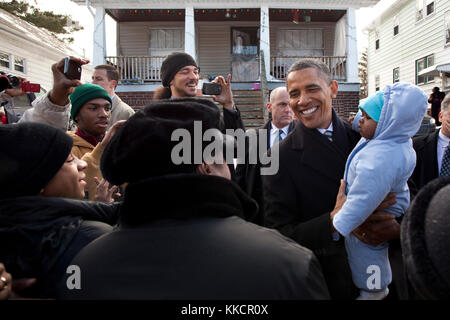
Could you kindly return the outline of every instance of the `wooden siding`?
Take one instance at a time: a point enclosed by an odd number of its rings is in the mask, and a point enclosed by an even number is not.
[[[2,40],[2,46],[0,50],[5,53],[14,55],[26,59],[26,64],[25,73],[15,71],[13,66],[8,69],[4,67],[0,67],[0,70],[9,73],[26,78],[29,81],[33,83],[39,83],[47,92],[53,87],[53,78],[51,70],[52,65],[70,53],[64,54],[33,42],[23,39],[3,31],[0,31],[0,36]],[[83,66],[82,77],[81,81],[84,82],[91,81],[92,73],[92,65]]]
[[[380,75],[380,89],[382,89],[387,85],[393,83],[393,69],[399,67],[400,77],[400,81],[415,83],[415,64],[416,60],[434,53],[434,65],[450,61],[450,46],[444,46],[444,15],[446,11],[450,10],[450,1],[446,0],[435,0],[435,12],[420,21],[416,22],[415,17],[415,1],[406,1],[404,5],[389,15],[379,23],[377,27],[369,32],[368,61],[369,95],[375,93],[375,79],[376,75]],[[439,77],[435,77],[435,81],[424,85],[419,85],[426,93],[431,93],[431,89],[435,86],[441,86],[441,82]],[[396,15],[399,19],[399,35],[393,36],[394,18]],[[375,30],[379,31],[380,48],[375,51]]]

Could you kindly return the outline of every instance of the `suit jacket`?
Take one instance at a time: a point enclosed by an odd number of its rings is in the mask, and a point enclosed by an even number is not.
[[[116,94],[112,100],[111,112],[110,121],[108,125],[108,129],[116,122],[120,120],[128,120],[135,112],[129,105],[122,101],[118,95]]]
[[[439,130],[437,130],[429,135],[417,137],[413,139],[413,146],[416,152],[417,159],[416,163],[416,167],[408,183],[412,197],[414,197],[422,187],[432,180],[439,176],[437,153],[437,147],[439,134]]]
[[[262,181],[260,172],[261,164],[258,156],[258,162],[255,164],[249,164],[248,154],[250,148],[247,138],[246,143],[246,159],[244,164],[238,164],[236,167],[236,181],[243,191],[244,191],[258,203],[259,209],[256,217],[245,217],[250,221],[259,225],[263,225],[264,211],[264,202],[262,186]],[[256,147],[259,148],[259,142],[261,138],[261,130],[267,130],[267,137],[265,150],[269,150],[270,140],[271,121],[269,121],[256,131]],[[296,122],[292,121],[288,128],[288,134],[293,130]]]
[[[308,129],[299,121],[291,134],[280,143],[280,155],[279,170],[277,174],[271,176],[267,175],[262,177],[265,206],[265,225],[277,229],[283,234],[293,239],[302,245],[314,251],[321,263],[332,299],[351,299],[356,297],[357,290],[352,281],[343,239],[333,242],[330,214],[334,207],[340,183],[343,176],[347,157],[360,138],[359,134],[351,128],[349,124],[341,120],[333,110],[333,142],[331,142],[316,129]]]

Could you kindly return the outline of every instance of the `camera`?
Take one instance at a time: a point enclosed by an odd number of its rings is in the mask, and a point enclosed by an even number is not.
[[[66,57],[64,63],[64,72],[63,72],[66,77],[71,80],[80,80],[81,78],[81,71],[82,69],[80,64],[75,61],[70,59],[70,57]]]
[[[15,88],[19,87],[20,83],[20,79],[10,74],[7,74],[1,71],[0,72],[0,91],[7,90],[5,89]]]
[[[202,92],[202,94],[207,95],[220,95],[222,91],[222,85],[218,83],[203,83]]]

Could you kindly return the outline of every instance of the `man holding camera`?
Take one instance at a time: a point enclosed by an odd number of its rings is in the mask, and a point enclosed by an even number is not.
[[[70,60],[75,65],[81,66],[88,63],[88,60],[72,57],[69,59],[63,59],[51,66],[54,80],[53,89],[45,95],[37,98],[32,104],[33,108],[27,110],[24,114],[20,121],[29,121],[45,123],[60,129],[65,130],[69,130],[71,103],[70,105],[69,96],[75,88],[83,83],[78,79],[72,79],[63,73],[67,66],[66,60]],[[114,92],[118,79],[118,74],[114,67],[105,65],[96,66],[92,83],[97,84],[107,91],[112,101],[111,118],[108,127],[109,129],[117,120],[126,120],[134,114],[134,110],[122,101]]]
[[[161,74],[162,86],[155,91],[154,100],[173,98],[178,98],[195,97],[197,93],[197,88],[199,80],[199,68],[195,60],[189,54],[180,52],[172,52],[163,62],[161,68]],[[234,103],[231,87],[231,75],[228,75],[226,82],[223,76],[218,77],[212,82],[220,84],[221,87],[220,94],[216,95],[212,94],[213,100],[220,103],[223,107],[223,121],[224,129],[245,129],[239,112]]]

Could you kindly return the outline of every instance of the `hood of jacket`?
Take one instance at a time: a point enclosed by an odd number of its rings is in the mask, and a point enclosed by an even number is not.
[[[227,217],[235,215],[247,220],[252,218],[257,214],[258,206],[256,201],[252,199],[233,182],[221,177],[196,174],[172,174],[152,178],[129,184],[126,189],[124,201],[120,210],[121,225],[137,225],[151,222],[162,219],[186,219],[206,217]]]
[[[382,109],[377,127],[374,135],[373,140],[388,140],[399,143],[405,142],[416,134],[420,127],[423,118],[426,112],[428,104],[426,94],[418,87],[408,83],[399,82],[392,85],[388,85],[384,90],[384,105]]]

